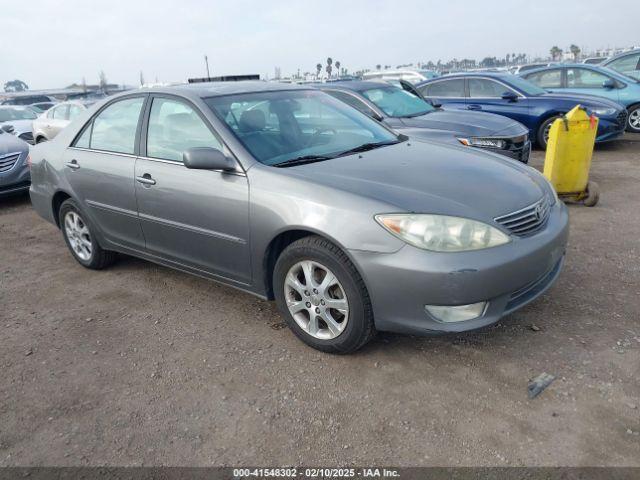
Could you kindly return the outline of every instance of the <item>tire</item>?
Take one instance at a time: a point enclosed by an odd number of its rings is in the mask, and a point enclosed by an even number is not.
[[[640,133],[640,104],[636,104],[629,107],[628,109],[628,113],[626,131],[633,133]]]
[[[291,330],[306,344],[323,352],[343,354],[355,352],[371,340],[376,334],[371,303],[365,284],[355,267],[345,253],[332,243],[318,236],[309,236],[293,242],[280,255],[275,266],[273,276],[274,291],[277,305]],[[308,283],[309,272],[313,280]],[[334,305],[340,309],[333,309],[328,305]]]
[[[556,119],[563,117],[559,115],[558,116],[554,116],[547,119],[541,124],[539,128],[536,136],[537,144],[541,149],[546,150],[547,146],[547,134],[548,136],[547,130]]]
[[[587,197],[583,199],[583,204],[588,207],[594,207],[598,203],[600,194],[599,187],[596,182],[589,181],[587,185]]]
[[[90,269],[99,270],[106,268],[114,262],[116,257],[116,253],[111,251],[105,250],[99,245],[94,234],[95,229],[73,199],[68,199],[61,204],[59,211],[60,226],[66,244],[74,258],[83,266]]]
[[[48,140],[44,137],[40,136],[36,139],[36,144],[38,144],[46,142]]]

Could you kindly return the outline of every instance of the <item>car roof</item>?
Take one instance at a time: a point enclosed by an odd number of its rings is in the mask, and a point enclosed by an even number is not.
[[[152,93],[181,93],[189,95],[193,95],[204,98],[228,95],[260,92],[273,91],[300,90],[309,90],[309,87],[292,84],[286,84],[277,82],[255,81],[232,81],[228,82],[214,82],[185,84],[163,87],[140,88],[137,92]]]
[[[496,72],[487,71],[483,72],[460,72],[451,74],[447,74],[442,76],[420,82],[420,84],[432,83],[443,80],[457,78],[486,77],[499,79],[508,82],[510,78],[514,78],[514,75],[507,72]]]
[[[612,62],[613,61],[626,56],[630,55],[634,55],[638,53],[640,53],[640,48],[639,48],[620,53],[609,58],[604,61],[603,64],[607,64]]]
[[[524,78],[532,74],[563,68],[578,68],[590,70],[598,72],[603,72],[611,76],[613,76],[619,79],[624,79],[629,80],[626,76],[616,71],[601,64],[593,65],[594,64],[574,63],[565,63],[561,64],[556,64],[527,71],[518,75]]]
[[[314,87],[322,90],[329,89],[335,90],[339,89],[343,90],[362,91],[375,88],[386,87],[393,87],[395,86],[385,81],[363,80],[355,80],[353,81],[322,83],[313,84]]]

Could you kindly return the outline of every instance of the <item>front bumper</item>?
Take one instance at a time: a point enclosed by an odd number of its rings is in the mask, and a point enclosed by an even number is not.
[[[611,117],[599,118],[598,128],[596,140],[596,144],[613,140],[623,135],[625,131],[627,119],[626,118],[626,109],[621,114],[616,117]]]
[[[566,208],[562,202],[557,202],[553,207],[545,228],[528,238],[513,237],[509,244],[476,252],[448,253],[427,252],[407,245],[391,255],[359,251],[350,251],[366,283],[372,303],[376,328],[380,330],[416,334],[431,334],[472,330],[489,325],[533,300],[550,288],[557,278],[562,268],[568,235],[568,216]],[[488,300],[488,306],[480,317],[463,322],[441,323],[425,311],[425,305],[466,305]]]
[[[30,180],[30,171],[28,166],[24,164],[25,153],[20,155],[20,156],[15,165],[8,171],[0,173],[0,197],[7,196],[23,192],[29,190]]]

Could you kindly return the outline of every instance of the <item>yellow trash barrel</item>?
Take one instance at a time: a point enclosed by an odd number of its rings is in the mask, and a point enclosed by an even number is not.
[[[597,184],[589,181],[589,174],[598,124],[598,118],[587,114],[584,108],[579,105],[553,123],[550,130],[544,165],[544,175],[553,185],[560,198],[576,201],[581,201],[588,206],[593,206],[598,202],[599,192]]]

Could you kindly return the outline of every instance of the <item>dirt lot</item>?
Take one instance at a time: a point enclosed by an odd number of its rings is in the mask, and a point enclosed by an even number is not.
[[[283,327],[274,305],[217,284],[126,257],[104,272],[86,271],[71,258],[58,231],[34,214],[26,197],[0,201],[0,465],[350,465],[640,465],[640,134],[597,149],[591,176],[602,188],[601,202],[595,209],[571,206],[571,237],[566,267],[555,287],[547,295],[493,327],[479,333],[435,338],[416,338],[385,334],[355,356],[330,356],[310,350]],[[527,381],[542,372],[554,373],[558,379],[534,401],[527,398]],[[532,163],[540,167],[543,154],[536,152]]]

